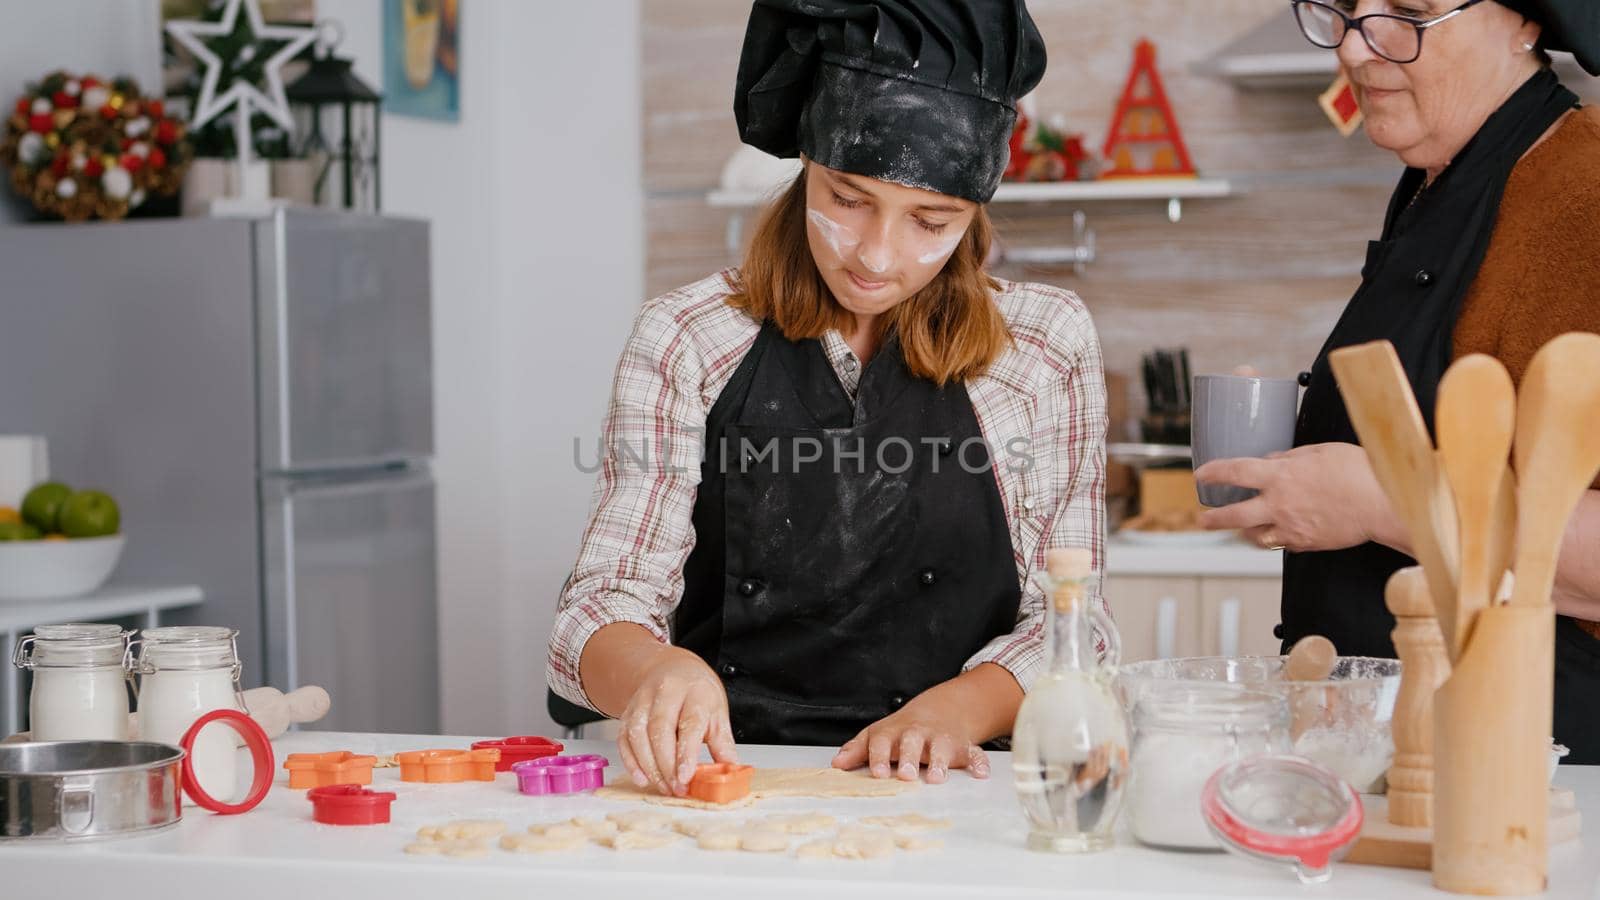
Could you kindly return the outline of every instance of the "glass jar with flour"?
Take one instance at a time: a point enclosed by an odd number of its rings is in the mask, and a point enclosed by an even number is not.
[[[89,740],[126,741],[129,737],[129,708],[126,651],[130,634],[114,624],[68,624],[37,627],[34,633],[19,640],[12,662],[19,669],[31,670],[33,677],[29,708],[31,735],[37,741]]]
[[[1142,843],[1156,847],[1186,849],[1221,849],[1202,815],[1201,798],[1206,781],[1225,764],[1263,754],[1290,752],[1289,712],[1281,696],[1266,692],[1244,690],[1232,685],[1177,684],[1144,693],[1133,710],[1132,775],[1130,794],[1133,836]]]
[[[245,711],[239,684],[241,668],[236,645],[237,630],[220,627],[173,626],[144,630],[135,644],[138,654],[132,670],[139,675],[138,716],[141,739],[177,746],[191,725],[204,714],[219,709]],[[206,793],[221,799],[236,794],[237,746],[233,730],[213,725],[198,734],[194,743],[192,764],[195,776]]]

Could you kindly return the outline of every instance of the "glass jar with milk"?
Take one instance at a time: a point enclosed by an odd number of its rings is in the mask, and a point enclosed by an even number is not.
[[[172,626],[144,630],[135,644],[138,654],[132,670],[141,677],[137,706],[141,739],[176,745],[199,717],[218,708],[245,711],[239,684],[241,669],[236,642],[237,630],[220,627]],[[192,764],[196,779],[207,793],[220,799],[236,794],[236,741],[232,729],[213,725],[197,735],[193,745]]]
[[[126,655],[130,633],[113,624],[63,624],[36,627],[34,633],[19,640],[12,664],[33,674],[29,712],[32,739],[40,741],[84,740],[126,741],[129,737],[128,673]]]

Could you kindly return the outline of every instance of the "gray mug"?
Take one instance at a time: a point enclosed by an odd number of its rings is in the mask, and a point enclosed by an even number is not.
[[[1198,375],[1194,380],[1191,428],[1191,448],[1195,469],[1214,460],[1249,457],[1258,458],[1292,449],[1300,388],[1297,380],[1225,375]],[[1197,483],[1200,503],[1213,508],[1235,504],[1255,497],[1258,491],[1226,485]]]

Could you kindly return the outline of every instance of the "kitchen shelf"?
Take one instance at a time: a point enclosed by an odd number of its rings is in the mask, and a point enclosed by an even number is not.
[[[1209,57],[1191,66],[1191,71],[1196,74],[1227,79],[1242,89],[1326,89],[1338,73],[1337,52],[1312,46],[1300,31],[1292,9],[1285,9]],[[1552,53],[1556,68],[1564,74],[1584,74],[1570,53]]]
[[[1193,177],[1133,177],[1069,182],[1008,182],[1000,185],[991,203],[1024,203],[1134,201],[1148,200],[1165,201],[1168,221],[1176,224],[1181,220],[1183,200],[1227,197],[1235,193],[1233,184],[1226,179]],[[1075,217],[1075,236],[1078,242],[1074,245],[1006,249],[1005,256],[1011,262],[1040,265],[1071,265],[1080,272],[1095,256],[1093,233],[1086,230],[1085,218],[1080,211]],[[731,257],[739,254],[745,216],[756,207],[771,199],[781,186],[767,190],[718,188],[706,194],[709,207],[732,210],[725,236],[726,247]]]
[[[998,203],[1140,200],[1144,199],[1173,200],[1226,197],[1233,193],[1232,185],[1226,179],[1150,177],[1146,178],[1122,178],[1069,182],[1009,182],[1001,184],[991,202]],[[707,203],[714,208],[743,208],[756,206],[769,199],[770,193],[761,191],[717,189],[707,194]]]
[[[198,605],[203,601],[203,591],[197,586],[160,587],[114,585],[84,597],[31,601],[0,601],[0,640],[4,641],[5,657],[0,659],[0,731],[0,738],[16,732],[20,726],[21,693],[19,672],[10,662],[9,656],[21,636],[41,624],[91,623],[131,616],[141,617],[141,628],[158,627],[163,613]]]

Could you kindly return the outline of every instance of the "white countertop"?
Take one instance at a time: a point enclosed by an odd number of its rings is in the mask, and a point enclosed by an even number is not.
[[[1282,552],[1263,550],[1238,538],[1185,544],[1182,537],[1164,542],[1165,535],[1153,535],[1152,539],[1161,543],[1136,543],[1123,534],[1112,534],[1107,541],[1105,571],[1107,576],[1261,577],[1278,579],[1282,573]]]
[[[878,861],[803,861],[788,856],[700,851],[687,840],[657,851],[618,852],[592,846],[566,854],[522,855],[494,850],[483,860],[407,856],[401,851],[418,826],[458,818],[504,819],[518,831],[530,824],[622,810],[626,805],[585,795],[539,798],[520,796],[509,772],[491,784],[417,785],[400,783],[397,769],[378,769],[373,786],[398,793],[389,826],[341,827],[313,824],[303,792],[286,789],[283,772],[261,808],[239,817],[216,817],[189,806],[178,826],[156,835],[76,844],[0,843],[0,894],[21,898],[92,897],[229,900],[342,897],[417,898],[628,898],[634,900],[737,898],[741,899],[934,897],[1039,898],[1067,896],[1142,898],[1365,898],[1403,900],[1446,895],[1432,890],[1427,872],[1340,864],[1324,887],[1302,888],[1287,871],[1226,855],[1160,852],[1126,843],[1090,856],[1057,856],[1024,850],[1025,825],[1012,791],[1008,754],[993,754],[994,778],[979,782],[958,771],[945,786],[924,786],[906,797],[868,800],[779,800],[734,813],[674,813],[742,818],[775,811],[822,810],[846,819],[913,811],[955,819],[943,852],[903,853]],[[410,749],[466,747],[472,738],[301,733],[277,741],[278,759],[290,752],[340,750],[385,754]],[[1600,855],[1594,838],[1552,849],[1548,897],[1593,898],[1600,880]],[[741,760],[763,766],[826,766],[831,748],[741,747]],[[1586,821],[1600,823],[1600,767],[1562,767],[1556,784],[1576,790]],[[614,745],[573,741],[568,752],[602,752],[615,759]]]

